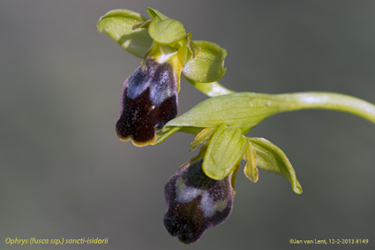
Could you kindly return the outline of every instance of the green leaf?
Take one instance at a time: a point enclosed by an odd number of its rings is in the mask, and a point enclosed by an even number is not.
[[[279,148],[273,144],[269,141],[263,138],[249,138],[250,141],[256,153],[256,157],[257,167],[280,175],[290,181],[292,186],[293,191],[297,194],[301,194],[303,191],[301,185],[297,179],[296,174],[290,162],[284,152]]]
[[[155,19],[153,18],[158,17],[162,20],[165,20],[170,18],[166,16],[157,10],[149,7],[150,8],[147,8],[148,15],[149,15],[151,19]]]
[[[184,67],[183,72],[186,78],[190,79],[196,82],[213,82],[218,80],[222,78],[226,71],[227,70],[223,67],[224,63],[224,60],[227,54],[226,50],[222,48],[217,44],[205,41],[193,41],[195,46],[200,48],[199,52],[195,58],[191,59],[186,63]]]
[[[147,29],[140,29],[132,30],[134,24],[143,23],[148,19],[137,13],[129,10],[121,9],[110,11],[100,18],[97,24],[98,31],[106,33],[126,50],[132,54],[142,59],[152,44],[152,40],[148,33]]]
[[[244,154],[248,144],[246,138],[242,134],[241,129],[234,127],[227,127],[223,124],[216,129],[216,130],[208,144],[206,153],[205,154],[202,167],[204,172],[209,178],[217,180],[221,180],[228,176],[235,168],[240,161]]]
[[[258,181],[259,177],[257,165],[257,161],[256,152],[254,148],[250,142],[249,141],[247,149],[244,155],[244,157],[247,163],[244,168],[244,173],[248,179],[249,178],[252,182],[256,183]]]
[[[159,16],[156,16],[152,21],[148,28],[149,34],[153,40],[161,44],[167,45],[177,41],[184,38],[187,35],[184,27],[179,21],[172,19],[166,19],[162,20]]]

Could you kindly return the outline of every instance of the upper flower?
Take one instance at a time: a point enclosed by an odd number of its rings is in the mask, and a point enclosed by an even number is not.
[[[181,74],[198,88],[201,84],[215,82],[223,76],[226,70],[223,66],[226,55],[226,50],[211,42],[191,40],[191,33],[187,33],[181,23],[164,15],[155,9],[147,8],[150,20],[130,10],[114,10],[101,17],[97,25],[100,32],[104,31],[130,53],[144,59],[141,65],[124,83],[121,107],[121,114],[116,125],[116,131],[121,140],[133,139],[133,143],[138,146],[142,146],[154,143],[156,139],[155,129],[161,129],[165,123],[177,116],[178,93],[180,86],[180,78]]]
[[[155,141],[155,127],[159,129],[163,127],[165,123],[177,116],[177,77],[174,73],[170,64],[166,62],[162,64],[150,56],[144,62],[125,82],[123,92],[121,104],[121,114],[116,124],[116,132],[121,140],[127,140],[133,137],[133,143],[138,146],[146,145]]]

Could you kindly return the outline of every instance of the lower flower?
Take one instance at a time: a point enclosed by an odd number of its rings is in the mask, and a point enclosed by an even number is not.
[[[207,229],[214,227],[225,221],[229,216],[231,212],[233,203],[234,191],[232,184],[232,174],[220,181],[213,180],[206,176],[202,169],[203,158],[199,156],[184,164],[178,172],[171,177],[165,187],[165,195],[168,208],[164,218],[164,225],[168,232],[173,236],[178,237],[179,241],[185,244],[189,244],[197,241]]]

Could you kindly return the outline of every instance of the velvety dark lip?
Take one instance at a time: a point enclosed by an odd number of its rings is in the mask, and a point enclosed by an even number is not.
[[[164,218],[164,225],[168,232],[173,236],[178,237],[179,241],[185,244],[190,244],[196,242],[203,234],[208,229],[217,226],[226,220],[229,216],[231,212],[233,203],[233,189],[231,185],[229,177],[219,181],[211,179],[205,175],[202,169],[202,159],[191,164],[189,163],[184,166],[174,175],[169,180],[165,187],[165,195],[168,208]]]
[[[121,114],[116,124],[116,132],[120,139],[126,141],[132,138],[134,144],[138,146],[143,146],[154,143],[156,139],[155,129],[160,129],[170,120],[177,116],[177,82],[174,76],[172,66],[167,63],[161,64],[152,59],[147,59],[144,66],[139,67],[125,82],[122,98],[121,109]]]

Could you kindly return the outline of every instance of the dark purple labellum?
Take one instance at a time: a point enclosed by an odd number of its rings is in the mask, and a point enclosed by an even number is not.
[[[164,217],[164,224],[168,232],[173,236],[177,236],[180,241],[185,244],[189,244],[198,240],[205,230],[218,225],[227,219],[231,212],[233,201],[233,190],[229,176],[220,181],[211,179],[205,175],[202,169],[202,159],[192,164],[188,163],[184,166],[174,175],[169,180],[165,187],[165,194],[168,207],[167,211]]]
[[[128,140],[132,138],[135,145],[142,146],[153,143],[156,139],[155,128],[160,129],[170,120],[176,117],[177,113],[177,93],[178,83],[174,76],[172,65],[165,63],[161,64],[153,59],[146,59],[145,63],[141,66],[125,81],[122,99],[121,114],[116,124],[116,131],[121,140]]]

